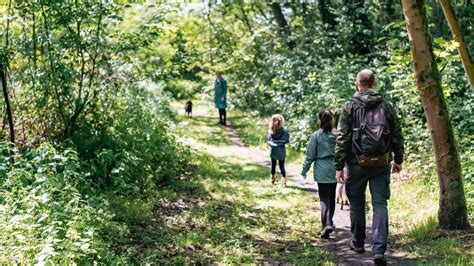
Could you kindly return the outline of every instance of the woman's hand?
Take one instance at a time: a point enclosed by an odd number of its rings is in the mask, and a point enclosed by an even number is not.
[[[336,178],[337,182],[342,183],[344,183],[345,182],[344,177],[344,173],[341,169],[341,171],[336,171]]]

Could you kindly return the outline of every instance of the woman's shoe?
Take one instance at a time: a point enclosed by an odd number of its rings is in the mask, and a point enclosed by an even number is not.
[[[329,239],[330,232],[331,234],[333,231],[333,227],[331,226],[325,226],[322,232],[321,233],[321,238],[325,239]]]
[[[287,178],[283,177],[281,179],[281,184],[280,184],[282,188],[286,187],[286,179]]]
[[[360,246],[356,246],[355,241],[351,239],[350,239],[348,243],[351,250],[353,250],[358,253],[364,253],[365,251],[365,250],[364,246],[358,247]]]

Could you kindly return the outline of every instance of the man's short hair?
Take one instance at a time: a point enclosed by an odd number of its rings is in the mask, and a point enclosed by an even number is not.
[[[357,81],[360,85],[365,86],[372,86],[375,80],[375,76],[373,72],[369,69],[364,69],[357,74]]]

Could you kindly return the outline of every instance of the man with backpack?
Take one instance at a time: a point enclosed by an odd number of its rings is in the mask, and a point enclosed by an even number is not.
[[[365,191],[368,183],[372,197],[373,212],[372,235],[373,239],[372,250],[375,265],[386,265],[385,253],[387,247],[388,227],[388,218],[387,201],[390,196],[390,172],[400,172],[403,159],[404,141],[400,124],[393,106],[374,90],[376,84],[375,75],[371,70],[365,69],[358,73],[356,83],[359,91],[344,105],[339,119],[335,158],[336,178],[341,184],[345,181],[347,195],[349,199],[352,237],[349,241],[350,248],[359,253],[364,252],[366,222],[365,211]],[[346,164],[348,168],[348,174],[344,178],[343,169]],[[392,159],[394,162],[392,168],[390,167]]]

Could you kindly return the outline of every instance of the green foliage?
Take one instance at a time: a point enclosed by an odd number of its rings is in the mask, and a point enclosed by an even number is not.
[[[36,263],[43,264],[47,262],[57,263],[69,261],[71,262],[102,261],[107,258],[113,258],[113,254],[108,249],[108,245],[102,238],[101,230],[111,224],[112,215],[106,208],[105,204],[92,204],[93,200],[89,195],[81,193],[80,188],[88,185],[81,170],[77,152],[71,149],[58,149],[50,145],[44,144],[37,148],[29,150],[22,156],[16,156],[14,164],[10,167],[4,153],[2,157],[2,168],[7,169],[2,176],[2,192],[0,212],[1,217],[0,222],[0,262],[5,263]],[[1,144],[4,151],[7,144]]]
[[[62,147],[56,147],[46,144],[26,150],[14,158],[14,164],[10,165],[9,149],[4,145],[1,159],[2,179],[2,192],[0,230],[2,234],[0,241],[2,245],[0,261],[24,263],[31,262],[39,263],[52,262],[111,262],[120,260],[112,251],[112,243],[130,234],[127,227],[150,222],[151,213],[159,187],[164,183],[170,182],[183,171],[189,157],[185,148],[178,144],[168,133],[168,127],[170,112],[167,103],[162,97],[139,87],[132,87],[122,97],[116,98],[115,104],[103,109],[105,119],[98,121],[92,116],[80,121],[82,126],[72,143],[64,143]]]
[[[168,106],[167,100],[161,95],[150,92],[139,86],[135,86],[126,90],[110,103],[103,105],[101,116],[103,120],[96,116],[87,117],[81,123],[82,127],[74,140],[80,154],[83,159],[92,179],[101,186],[105,188],[140,195],[152,193],[158,184],[168,181],[176,176],[183,168],[187,160],[186,149],[177,143],[172,136],[168,134],[169,117],[172,113]]]
[[[45,140],[72,138],[79,126],[77,121],[84,116],[100,113],[98,99],[107,94],[122,90],[134,80],[151,76],[140,65],[135,54],[138,50],[148,45],[161,29],[158,23],[163,19],[161,11],[145,22],[139,23],[135,31],[125,31],[121,29],[122,24],[123,6],[112,3],[72,2],[59,2],[43,1],[39,3],[20,2],[14,1],[12,5],[9,34],[1,37],[11,44],[7,49],[11,87],[16,89],[13,113],[21,117],[22,127],[17,127],[16,133],[22,136],[21,143],[35,143]]]
[[[170,92],[172,97],[176,99],[189,99],[193,98],[193,96],[202,91],[203,87],[202,83],[189,80],[177,79],[179,80],[170,80],[166,83],[165,90],[165,91]]]

